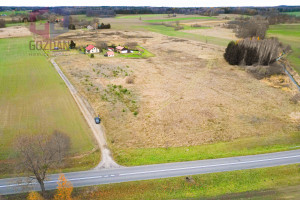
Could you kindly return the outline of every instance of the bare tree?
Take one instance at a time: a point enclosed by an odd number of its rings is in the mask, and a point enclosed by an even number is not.
[[[107,49],[108,46],[106,42],[101,41],[97,41],[99,42],[96,42],[96,46],[102,51],[103,49]]]
[[[126,46],[130,49],[137,49],[135,48],[139,45],[138,44],[137,42],[129,42],[125,43],[125,45]]]
[[[67,153],[70,147],[70,140],[68,136],[64,134],[57,131],[55,131],[51,136],[45,134],[33,135],[32,134],[24,135],[20,135],[16,143],[16,149],[18,153],[19,157],[19,162],[20,162],[18,166],[24,171],[28,172],[33,173],[39,184],[41,188],[43,196],[45,196],[45,190],[44,181],[46,178],[47,173],[50,168],[57,167],[62,163],[62,160]]]
[[[4,19],[0,19],[0,28],[4,28],[5,26],[5,20]]]

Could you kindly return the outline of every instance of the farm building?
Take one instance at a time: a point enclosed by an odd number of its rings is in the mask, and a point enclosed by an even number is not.
[[[107,51],[105,55],[103,56],[109,57],[113,57],[114,56],[114,52],[112,51]]]
[[[121,46],[120,46],[118,46],[114,49],[117,49],[115,50],[119,52],[123,49],[125,48]]]
[[[90,25],[88,25],[87,28],[89,30],[94,30],[94,27]]]
[[[89,53],[99,53],[100,52],[98,48],[92,45],[89,45],[85,48],[86,50],[87,55]]]
[[[127,53],[133,53],[133,51],[126,48],[122,48],[124,49],[120,50],[120,53],[124,54]]]

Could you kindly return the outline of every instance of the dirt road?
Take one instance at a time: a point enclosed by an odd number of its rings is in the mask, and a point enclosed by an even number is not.
[[[107,146],[105,135],[103,129],[100,125],[95,123],[94,120],[93,114],[89,111],[88,106],[89,108],[88,102],[84,101],[80,95],[75,88],[67,78],[52,57],[51,62],[58,73],[64,81],[67,86],[80,109],[88,124],[91,129],[100,148],[102,157],[101,161],[95,169],[96,170],[103,168],[116,168],[120,167],[113,159],[111,155],[111,153]]]

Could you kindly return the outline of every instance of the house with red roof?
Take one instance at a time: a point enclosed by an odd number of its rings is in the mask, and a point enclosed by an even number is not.
[[[107,51],[105,55],[103,56],[109,57],[113,57],[114,56],[114,52],[112,51]]]
[[[117,52],[119,52],[123,49],[125,48],[121,46],[118,46],[115,48]]]
[[[98,48],[92,45],[88,45],[85,49],[86,49],[86,52],[87,54],[92,53],[99,53],[100,51]]]

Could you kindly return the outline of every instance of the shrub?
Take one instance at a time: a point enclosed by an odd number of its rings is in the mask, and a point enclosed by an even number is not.
[[[73,30],[75,30],[76,29],[74,24],[69,24],[68,27],[68,29]]]
[[[90,56],[90,58],[94,58],[94,54],[92,53]]]
[[[232,41],[228,44],[228,45],[225,51],[224,57],[227,62],[232,65],[238,65],[242,61],[244,57],[245,49],[243,46],[239,45],[236,43]]]
[[[134,82],[134,77],[133,76],[130,76],[126,77],[126,83],[129,84],[133,84]]]
[[[69,47],[71,49],[75,49],[76,45],[77,44],[73,42],[75,41],[71,40]]]
[[[255,66],[248,66],[246,67],[246,71],[252,74],[255,78],[260,79],[264,79],[262,78],[268,77],[275,74],[283,74],[284,72],[284,71],[283,67],[279,64],[278,63],[274,63],[268,66],[257,65]]]
[[[291,102],[295,104],[299,102],[300,102],[300,93],[295,94],[292,98],[291,96],[290,100]]]
[[[177,26],[173,29],[176,31],[184,29],[184,27],[182,26]]]
[[[191,27],[202,27],[202,25],[200,24],[192,24]]]
[[[101,23],[101,25],[98,25],[98,29],[109,29],[112,27],[110,26],[112,25],[108,24]]]

